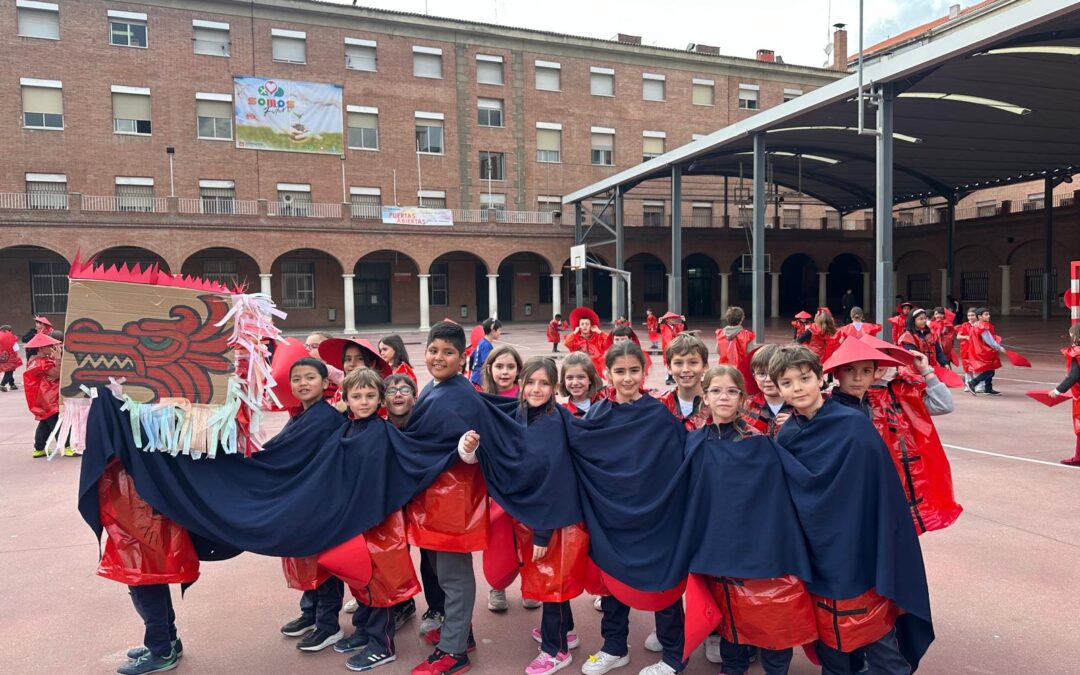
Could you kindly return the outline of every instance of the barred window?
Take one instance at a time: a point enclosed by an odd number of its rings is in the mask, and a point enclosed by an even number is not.
[[[31,209],[68,209],[67,181],[60,182],[54,181],[37,181],[28,179],[26,183],[27,201],[27,207]]]
[[[961,289],[962,299],[966,301],[982,301],[984,302],[988,300],[989,272],[985,270],[981,271],[961,272]]]
[[[1043,279],[1044,268],[1029,268],[1024,270],[1024,301],[1042,301],[1044,296]],[[1050,278],[1050,289],[1052,294],[1056,297],[1057,293],[1057,270],[1052,268]]]
[[[381,218],[381,194],[373,193],[364,193],[362,194],[354,193],[350,195],[352,217],[375,219]]]
[[[698,206],[696,205],[692,207],[692,223],[693,227],[710,227],[712,224],[712,216],[713,210],[711,206]]]
[[[67,308],[68,278],[69,265],[65,262],[30,262],[32,311],[34,315],[49,314],[64,314]]]
[[[429,304],[433,306],[448,306],[448,264],[444,263],[439,263],[431,266],[431,271],[429,283]]]
[[[235,188],[218,188],[200,187],[200,193],[202,213],[213,214],[230,214],[234,213],[235,207]]]
[[[643,225],[647,227],[660,227],[664,226],[664,207],[663,202],[653,203],[646,202],[643,206]]]
[[[217,282],[222,284],[229,288],[233,288],[239,285],[239,280],[238,263],[233,260],[208,260],[203,262],[203,270],[202,277],[207,280]]]
[[[907,298],[911,300],[929,300],[931,295],[930,278],[929,274],[922,273],[920,274],[909,274],[907,281]]]
[[[134,212],[154,212],[154,192],[153,185],[135,185],[117,184],[116,189],[116,203],[117,211]]]
[[[284,308],[301,309],[311,309],[315,307],[314,270],[314,263],[309,261],[287,261],[282,263],[281,269],[282,285],[282,304]]]

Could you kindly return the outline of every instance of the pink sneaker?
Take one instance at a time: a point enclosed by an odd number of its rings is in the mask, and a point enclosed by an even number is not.
[[[553,673],[562,669],[571,664],[572,660],[572,656],[567,652],[561,652],[553,657],[542,651],[540,651],[537,656],[526,666],[525,671],[526,675],[543,675]]]
[[[577,649],[580,645],[580,641],[578,636],[575,632],[571,631],[567,634],[568,649]],[[531,634],[533,639],[538,643],[542,643],[542,636],[539,628],[534,628]]]

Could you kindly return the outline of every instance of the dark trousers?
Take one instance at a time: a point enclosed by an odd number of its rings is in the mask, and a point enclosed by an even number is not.
[[[344,584],[340,579],[332,576],[314,590],[304,591],[300,601],[300,609],[303,615],[315,618],[317,628],[334,633],[340,631],[339,614],[343,606]]]
[[[880,639],[859,649],[864,655],[871,675],[910,675],[911,669],[905,658],[900,654],[894,629]],[[822,675],[851,675],[857,672],[853,665],[850,654],[833,649],[819,641],[817,645],[817,653],[822,665]]]
[[[368,637],[370,647],[391,654],[395,653],[394,639],[395,635],[394,607],[372,607],[359,603],[358,609],[352,616],[352,624],[356,631],[360,631]]]
[[[750,667],[750,649],[748,645],[738,644],[721,639],[721,650],[722,664],[721,671],[722,675],[744,675]],[[765,675],[787,675],[793,655],[793,650],[789,648],[784,650],[771,650],[759,648],[759,658]]]
[[[421,549],[420,564],[421,581],[426,602],[429,610],[433,610],[445,615],[445,594],[439,584],[434,563],[434,552],[426,549]]]
[[[969,388],[974,390],[977,385],[984,382],[986,390],[992,390],[992,380],[996,372],[993,369],[976,374],[969,383]]]
[[[155,584],[151,585],[129,586],[129,593],[135,609],[142,619],[145,625],[143,643],[155,656],[166,657],[173,651],[172,642],[176,640],[175,614],[172,606],[170,590],[168,584]]]
[[[46,445],[46,441],[55,428],[58,422],[59,414],[56,413],[51,416],[38,422],[35,434],[34,450],[44,450]]]
[[[15,386],[14,374],[14,370],[3,372],[2,378],[0,378],[0,387],[5,386]]]
[[[657,637],[663,649],[662,660],[677,672],[681,672],[686,665],[682,658],[684,646],[684,615],[681,600],[667,608],[654,613]],[[614,656],[623,656],[628,653],[629,607],[611,595],[602,597],[601,604],[603,612],[601,623],[601,633],[604,640],[603,651]]]
[[[541,650],[545,653],[555,657],[558,653],[565,653],[569,651],[567,635],[574,627],[573,617],[569,601],[562,602],[543,602],[540,630],[541,634]]]

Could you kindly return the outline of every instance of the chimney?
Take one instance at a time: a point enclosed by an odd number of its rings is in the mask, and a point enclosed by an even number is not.
[[[756,55],[757,61],[770,62],[775,62],[775,54],[773,50],[767,49],[758,49]]]
[[[632,45],[636,45],[640,46],[642,44],[642,40],[641,36],[637,36],[619,33],[618,32],[616,39],[617,43]]]
[[[950,6],[949,13],[949,19],[954,19],[960,16],[961,7],[960,4],[954,4]]]
[[[834,24],[833,43],[833,60],[832,69],[836,71],[847,72],[848,68],[847,33],[843,23]]]
[[[719,55],[720,51],[719,47],[715,46],[708,45],[697,43],[694,49],[695,53],[701,54],[712,55]]]

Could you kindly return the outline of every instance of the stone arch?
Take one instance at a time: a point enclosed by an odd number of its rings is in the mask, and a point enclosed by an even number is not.
[[[137,264],[144,266],[151,264],[157,264],[162,271],[171,272],[170,266],[163,255],[144,247],[119,245],[106,248],[98,251],[93,257],[95,263],[107,266],[126,264],[130,266]]]
[[[481,256],[471,252],[460,250],[452,250],[441,254],[433,259],[428,267],[432,320],[446,316],[460,323],[477,323],[490,316],[488,264]]]
[[[818,264],[808,255],[801,253],[795,253],[787,257],[778,268],[774,267],[773,271],[780,271],[779,288],[780,311],[783,315],[796,313],[801,310],[812,312],[818,307],[819,293],[818,289],[819,279],[817,273],[819,269]]]
[[[684,300],[683,304],[685,316],[707,317],[715,315],[714,307],[718,285],[717,281],[719,266],[713,257],[703,253],[692,253],[682,259],[682,271]]]
[[[552,314],[552,266],[546,256],[530,251],[520,251],[504,257],[498,268],[497,292],[499,317],[504,321],[513,320],[548,320]]]
[[[854,254],[845,252],[834,257],[827,267],[826,288],[827,305],[832,309],[834,316],[845,322],[849,319],[843,312],[843,297],[849,288],[853,294],[853,305],[865,308],[868,299],[863,296],[863,273],[865,269],[859,257]]]
[[[252,256],[236,248],[212,246],[192,252],[184,261],[181,268],[181,274],[215,280],[223,283],[230,288],[235,287],[244,288],[248,292],[256,292],[260,290],[260,268],[258,263]]]
[[[635,315],[631,320],[636,324],[645,321],[645,309],[652,309],[658,316],[664,313],[659,309],[666,306],[668,294],[668,268],[664,260],[654,254],[646,252],[639,252],[629,257],[626,262],[626,268],[631,272],[633,297],[631,304]]]
[[[9,324],[18,336],[32,326],[32,317],[43,313],[58,327],[62,327],[67,307],[67,278],[70,268],[70,262],[65,256],[49,247],[36,245],[17,245],[0,248],[0,267],[4,272],[0,277],[0,291],[5,299],[3,317],[0,317],[0,323]]]
[[[419,279],[420,267],[410,255],[391,249],[383,249],[368,253],[357,260],[351,271],[354,276],[353,288],[356,323],[360,325],[418,323],[420,319],[419,308]]]
[[[316,248],[297,248],[279,254],[270,266],[271,282],[271,295],[278,307],[289,314],[283,324],[287,329],[304,328],[322,328],[340,332],[344,327],[344,299],[341,263],[336,256]]]

